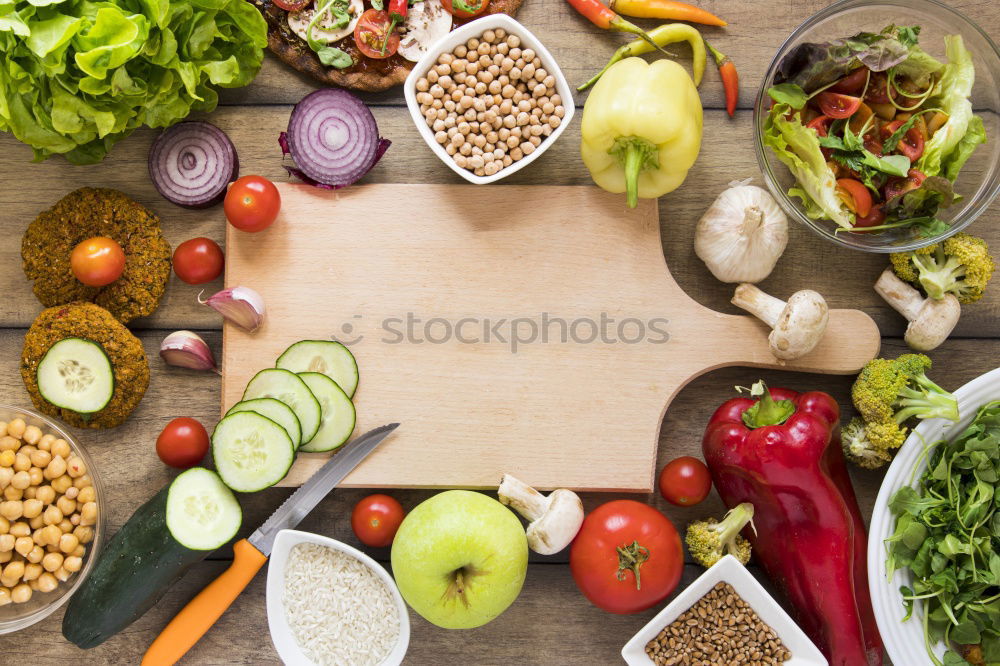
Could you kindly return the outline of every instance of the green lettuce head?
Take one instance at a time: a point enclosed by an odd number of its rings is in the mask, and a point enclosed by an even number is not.
[[[166,127],[182,119],[193,111],[209,112],[217,106],[217,87],[241,87],[253,80],[260,67],[266,40],[267,25],[258,11],[247,0],[0,0],[0,128],[33,148],[36,162],[61,153],[71,162],[81,164],[99,162],[116,142],[141,126]]]

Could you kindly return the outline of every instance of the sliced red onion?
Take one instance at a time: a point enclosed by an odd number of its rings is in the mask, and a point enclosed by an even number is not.
[[[335,189],[349,185],[361,179],[380,159],[390,144],[388,140],[379,138],[374,116],[361,100],[346,91],[338,89],[322,89],[309,94],[296,105],[289,120],[288,132],[278,137],[284,154],[290,154],[295,163],[296,168],[286,167],[288,172],[309,184],[328,189]]]
[[[228,185],[239,176],[239,161],[235,148],[226,134],[214,125],[201,121],[187,121],[175,125],[166,130],[154,141],[149,154],[148,163],[149,173],[154,185],[164,198],[180,206],[190,208],[205,208],[221,202],[225,196]]]

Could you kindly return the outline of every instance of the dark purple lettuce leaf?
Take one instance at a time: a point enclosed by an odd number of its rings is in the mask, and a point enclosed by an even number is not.
[[[878,33],[859,33],[854,36],[821,43],[805,43],[797,45],[780,61],[774,80],[775,84],[790,83],[798,85],[806,92],[810,93],[837,80],[863,65],[876,72],[883,72],[907,59],[910,49],[899,41],[893,31]]]

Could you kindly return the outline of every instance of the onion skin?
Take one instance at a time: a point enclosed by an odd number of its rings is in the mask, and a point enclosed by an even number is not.
[[[148,160],[149,175],[158,192],[166,199],[179,206],[191,209],[202,209],[216,205],[224,199],[229,184],[239,177],[239,159],[235,148],[226,134],[220,129],[209,123],[201,121],[185,121],[169,128],[158,136],[151,147]]]

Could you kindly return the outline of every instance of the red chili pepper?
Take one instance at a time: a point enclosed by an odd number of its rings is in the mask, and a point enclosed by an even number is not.
[[[644,30],[623,18],[598,0],[567,0],[575,10],[599,28],[631,33],[638,35],[656,49],[665,53],[671,55],[655,42]]]
[[[756,533],[747,533],[758,561],[794,606],[798,623],[827,656],[831,666],[877,666],[882,664],[882,645],[868,592],[866,531],[844,460],[840,442],[839,405],[830,395],[820,392],[799,393],[786,389],[769,389],[759,381],[750,394],[761,399],[737,398],[725,402],[712,416],[703,439],[703,452],[715,485],[727,508],[746,502],[753,503]]]
[[[737,106],[739,91],[739,78],[735,65],[730,58],[717,50],[706,41],[705,44],[713,56],[716,62],[724,88],[726,100],[726,108],[729,115],[733,117]]]
[[[390,13],[391,22],[382,45],[381,53],[385,54],[389,39],[398,23],[405,20],[408,8],[408,0],[390,0],[388,7],[389,15]]]

